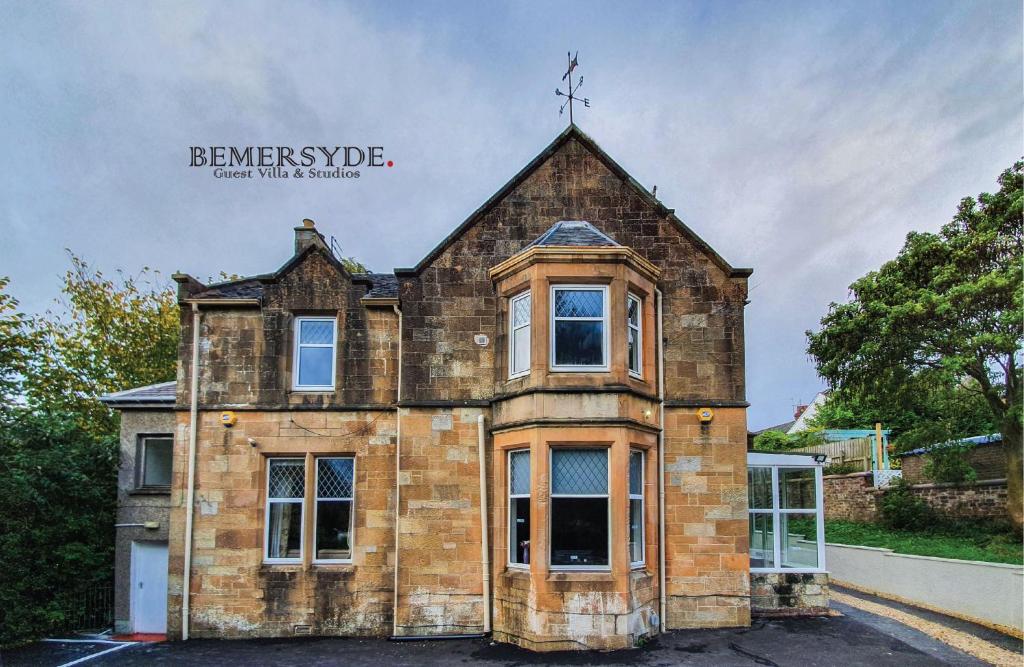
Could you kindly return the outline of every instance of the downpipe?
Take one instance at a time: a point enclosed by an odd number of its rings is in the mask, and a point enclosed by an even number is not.
[[[659,629],[663,634],[666,630],[666,619],[667,597],[666,593],[665,498],[665,432],[664,355],[663,316],[663,298],[660,289],[656,289],[658,356],[658,389],[659,411],[658,454],[658,502],[659,518],[658,522],[659,574]]]
[[[194,508],[196,455],[197,443],[199,372],[199,346],[202,315],[198,303],[192,301],[192,325],[193,331],[190,400],[190,419],[186,503],[182,600],[182,640],[188,640],[190,621],[190,576],[192,556],[192,544]]]
[[[403,318],[401,309],[396,303],[393,307],[398,319],[398,339],[396,409],[395,488],[394,554],[393,591],[393,618],[392,639],[396,639],[397,631],[399,586],[399,543],[401,484],[400,480],[401,470],[401,409],[400,405],[402,388],[402,350]]]

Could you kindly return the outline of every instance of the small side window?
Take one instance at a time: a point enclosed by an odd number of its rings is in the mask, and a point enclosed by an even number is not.
[[[510,324],[509,339],[509,379],[528,375],[530,371],[531,337],[531,293],[527,291],[512,298],[509,302],[509,320]]]
[[[627,297],[627,313],[628,369],[631,376],[638,378],[642,377],[642,329],[641,325],[642,309],[642,303],[640,299],[630,293]]]
[[[137,477],[137,487],[152,489],[169,489],[171,484],[173,439],[168,434],[160,436],[145,436],[140,439],[137,463],[138,468]]]

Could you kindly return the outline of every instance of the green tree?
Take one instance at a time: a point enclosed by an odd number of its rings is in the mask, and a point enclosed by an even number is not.
[[[27,368],[29,356],[35,347],[35,339],[27,318],[17,310],[19,302],[6,292],[9,282],[9,277],[0,276],[0,410],[8,410],[19,396],[20,397],[22,380]]]
[[[117,466],[117,449],[113,438],[98,440],[79,426],[76,419],[64,415],[39,413],[24,408],[11,411],[0,432],[0,561],[0,647],[42,635],[63,627],[69,616],[82,608],[76,597],[97,585],[108,585],[112,582]]]
[[[824,440],[823,435],[820,429],[811,429],[791,434],[787,434],[780,431],[765,431],[754,438],[753,447],[755,451],[782,451],[814,446],[822,444]]]
[[[33,320],[33,328],[41,343],[26,372],[25,390],[31,407],[46,412],[72,414],[86,431],[96,436],[116,435],[118,421],[115,414],[97,400],[104,393],[175,379],[179,330],[179,318],[176,297],[170,286],[161,284],[159,274],[145,267],[137,277],[126,276],[119,272],[116,280],[108,278],[69,251],[72,267],[65,275],[59,314],[50,312]]]
[[[1022,189],[1024,162],[1019,162],[999,176],[1000,191],[963,199],[953,220],[935,234],[911,232],[896,258],[851,284],[851,301],[830,306],[818,334],[808,331],[809,353],[814,357],[819,374],[834,388],[853,388],[858,396],[873,394],[881,401],[905,391],[908,379],[921,372],[933,373],[949,382],[971,379],[962,386],[977,393],[987,404],[1002,434],[1008,462],[1008,511],[1019,532],[1024,512],[1022,505],[1021,345],[1024,340],[1024,254],[1022,250]]]

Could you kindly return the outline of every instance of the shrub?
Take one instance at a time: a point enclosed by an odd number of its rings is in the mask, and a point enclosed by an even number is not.
[[[901,478],[897,483],[890,487],[881,500],[879,505],[880,515],[880,523],[887,528],[901,530],[927,530],[933,525],[935,519],[934,512],[921,498],[914,494],[909,485]]]
[[[968,462],[967,455],[971,446],[957,445],[943,445],[930,450],[923,471],[926,476],[934,482],[959,484],[966,483],[973,483],[977,478],[977,473]]]
[[[859,472],[861,472],[861,467],[852,462],[840,462],[829,465],[823,469],[823,475],[844,475]]]

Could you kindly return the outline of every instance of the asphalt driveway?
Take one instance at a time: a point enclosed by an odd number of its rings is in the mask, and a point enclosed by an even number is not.
[[[130,645],[98,644],[91,649],[85,644],[40,643],[0,653],[0,667],[26,666],[55,667],[75,661],[84,667],[104,665],[273,665],[303,667],[318,665],[384,665],[391,667],[434,665],[662,665],[781,665],[821,666],[844,665],[984,665],[979,661],[917,631],[904,627],[881,628],[850,616],[756,621],[751,628],[714,630],[675,631],[662,636],[637,649],[608,653],[563,652],[539,654],[485,640],[398,642],[374,639],[306,638],[271,640],[198,640]]]

